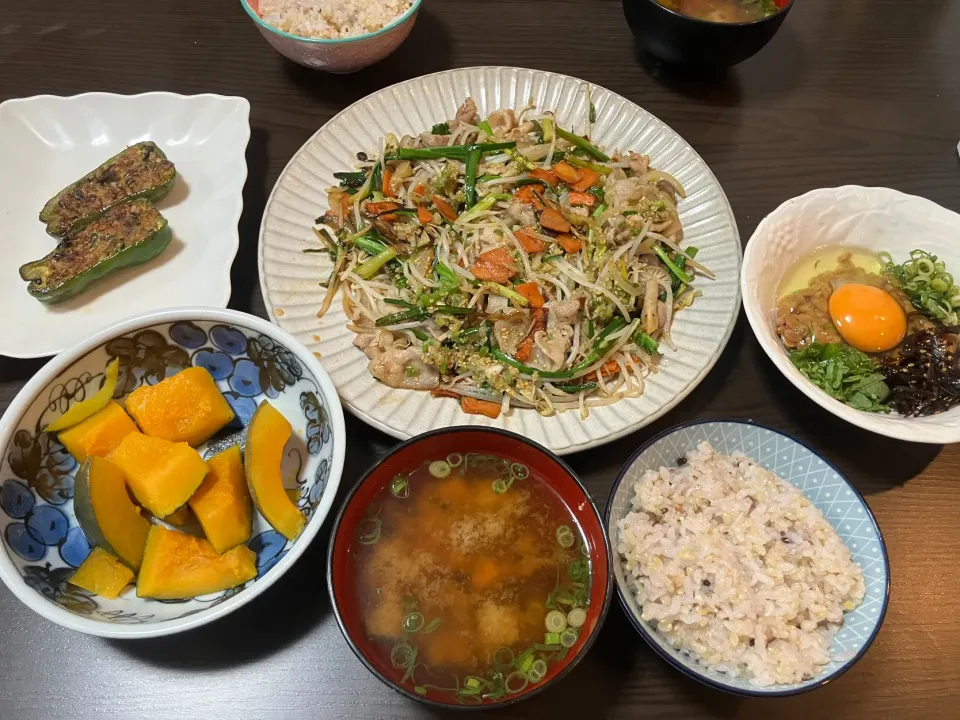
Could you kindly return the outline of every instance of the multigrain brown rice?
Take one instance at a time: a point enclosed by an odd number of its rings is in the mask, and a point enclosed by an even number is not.
[[[303,37],[323,39],[338,39],[367,34],[382,29],[408,11],[413,4],[412,0],[259,0],[259,13],[264,21],[282,31]]]
[[[843,613],[858,607],[865,594],[863,574],[839,536],[823,515],[800,491],[744,455],[724,456],[702,442],[681,467],[647,471],[634,485],[633,510],[619,523],[618,551],[626,560],[628,582],[635,590],[643,616],[677,649],[687,652],[711,669],[763,686],[800,682],[814,678],[831,659],[829,645],[843,622]]]

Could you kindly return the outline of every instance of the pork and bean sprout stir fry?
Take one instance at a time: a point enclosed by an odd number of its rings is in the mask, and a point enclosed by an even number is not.
[[[414,137],[387,135],[377,156],[358,152],[356,170],[336,174],[340,186],[328,189],[329,211],[317,221],[316,235],[334,262],[321,317],[339,291],[358,347],[367,355],[372,376],[392,387],[426,391],[460,399],[463,411],[496,417],[511,407],[534,408],[542,414],[577,408],[584,418],[592,407],[643,394],[645,377],[657,368],[665,348],[674,349],[670,334],[674,317],[701,293],[693,287],[696,275],[714,276],[695,260],[697,248],[682,246],[683,233],[676,206],[686,191],[674,177],[652,168],[646,155],[605,150],[588,140],[595,113],[591,102],[584,136],[560,126],[551,112],[503,109],[481,120],[473,100],[467,99],[454,118]]]

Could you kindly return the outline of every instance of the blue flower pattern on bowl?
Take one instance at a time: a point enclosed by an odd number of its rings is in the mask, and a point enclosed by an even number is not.
[[[258,577],[243,587],[191,600],[163,602],[138,598],[130,590],[117,600],[107,600],[70,585],[67,580],[92,550],[73,513],[73,482],[78,465],[54,435],[40,430],[72,406],[99,389],[108,358],[120,357],[120,376],[115,399],[120,400],[142,384],[154,384],[188,366],[201,366],[210,371],[237,416],[234,422],[199,450],[206,458],[243,439],[243,432],[259,402],[268,398],[293,424],[294,437],[284,459],[283,477],[295,477],[299,494],[298,506],[310,520],[320,502],[329,476],[333,447],[328,408],[318,385],[289,350],[268,337],[242,328],[209,322],[161,324],[113,340],[74,363],[34,403],[20,420],[6,456],[0,459],[0,538],[26,584],[49,600],[77,614],[110,623],[148,623],[185,617],[227,600],[265,576],[285,555],[293,544],[270,527],[259,513],[255,513],[253,533],[247,545],[257,554]]]
[[[814,688],[836,677],[854,664],[874,639],[884,616],[888,600],[889,569],[886,551],[876,522],[862,497],[838,471],[808,447],[777,431],[747,422],[708,422],[691,423],[668,431],[652,439],[628,462],[615,485],[608,505],[606,522],[614,552],[614,572],[621,601],[631,622],[662,657],[685,673],[716,687],[743,694],[770,696],[793,694]],[[618,522],[631,510],[634,484],[647,470],[676,466],[677,460],[702,441],[708,442],[719,452],[725,454],[740,452],[752,458],[762,466],[798,488],[824,515],[850,550],[864,574],[866,593],[862,604],[844,616],[844,625],[835,637],[831,649],[832,662],[825,666],[819,675],[803,683],[762,687],[713,671],[665,641],[651,624],[641,619],[641,611],[634,592],[627,587],[624,561],[617,548],[619,537]]]

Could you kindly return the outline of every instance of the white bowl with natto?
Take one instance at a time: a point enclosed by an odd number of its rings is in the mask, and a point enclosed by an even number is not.
[[[784,275],[794,262],[823,246],[848,245],[878,252],[887,251],[897,263],[907,261],[911,250],[920,249],[936,255],[945,262],[948,271],[960,272],[960,215],[929,200],[886,188],[845,186],[817,189],[783,203],[762,221],[746,246],[741,273],[743,304],[749,322],[761,346],[782,374],[808,397],[833,414],[863,429],[901,440],[940,444],[960,442],[960,406],[940,414],[907,418],[896,413],[871,413],[855,409],[831,397],[807,379],[792,363],[775,330],[779,288]]]

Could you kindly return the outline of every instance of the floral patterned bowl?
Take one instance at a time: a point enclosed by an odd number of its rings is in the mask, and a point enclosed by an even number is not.
[[[289,334],[264,320],[235,311],[199,308],[162,310],[130,319],[103,330],[50,362],[24,387],[0,421],[0,577],[16,596],[41,615],[68,628],[104,637],[139,638],[171,634],[208,623],[247,603],[274,583],[298,558],[317,533],[334,501],[344,462],[345,438],[342,409],[334,387],[314,356]],[[122,399],[137,387],[158,382],[181,369],[194,365],[207,367],[237,415],[235,421],[199,449],[205,458],[243,439],[243,431],[258,403],[268,398],[289,420],[295,430],[285,453],[283,476],[300,491],[298,505],[309,520],[297,541],[287,541],[256,512],[249,547],[257,556],[258,576],[247,584],[224,592],[182,601],[141,600],[130,587],[116,601],[95,596],[67,582],[91,549],[74,515],[73,500],[76,463],[55,436],[40,429],[98,389],[109,357],[120,357],[120,376],[115,398]]]

